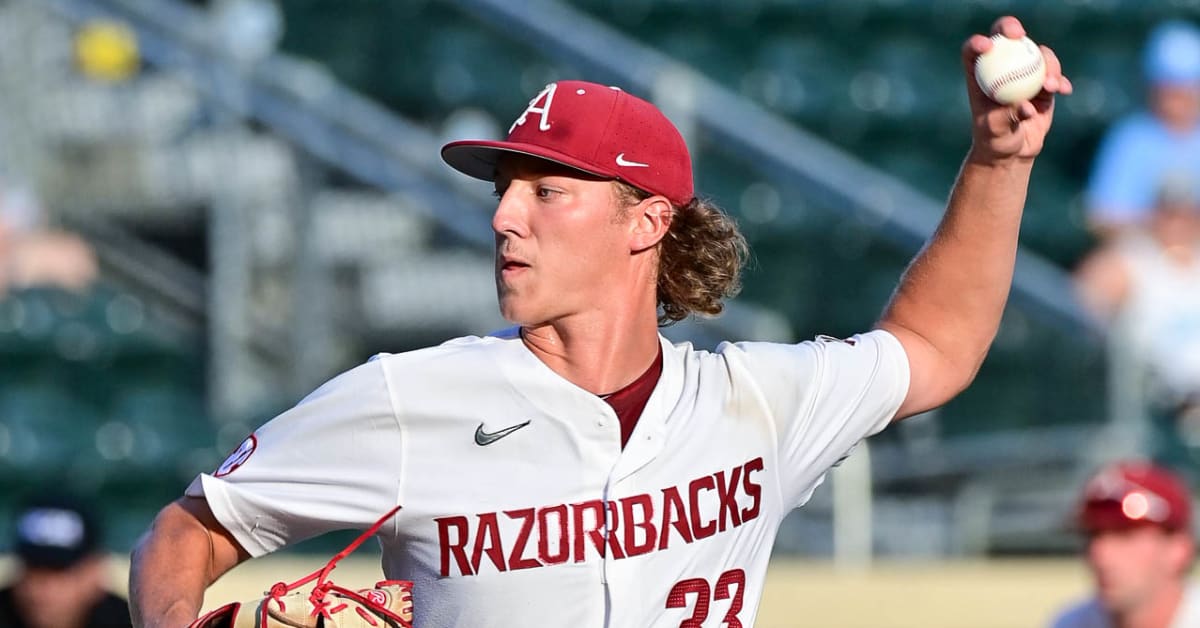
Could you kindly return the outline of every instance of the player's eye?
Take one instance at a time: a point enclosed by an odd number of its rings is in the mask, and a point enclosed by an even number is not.
[[[555,189],[544,186],[538,186],[535,192],[540,199],[547,200],[553,198],[553,197],[562,193],[560,190]]]

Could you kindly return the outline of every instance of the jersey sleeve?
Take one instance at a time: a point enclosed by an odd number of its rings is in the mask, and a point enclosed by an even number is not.
[[[772,415],[778,438],[781,486],[785,503],[791,507],[798,507],[807,501],[828,470],[846,457],[854,446],[864,438],[882,430],[894,416],[908,393],[909,371],[907,357],[899,341],[889,332],[876,330],[844,340],[825,337],[797,344],[750,343],[737,345],[744,350],[745,363]]]
[[[212,474],[201,474],[190,485],[185,494],[205,498],[216,517],[251,555],[258,556],[335,529],[366,529],[397,503],[400,487],[401,432],[382,365],[378,358],[344,373],[317,389],[294,407],[261,426]]]

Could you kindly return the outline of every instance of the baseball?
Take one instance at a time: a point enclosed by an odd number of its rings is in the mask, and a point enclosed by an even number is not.
[[[1031,99],[1041,91],[1045,77],[1045,61],[1037,44],[1027,37],[1011,39],[997,33],[991,37],[993,48],[977,57],[975,64],[975,78],[981,89],[991,99],[1002,104],[1010,104]]]

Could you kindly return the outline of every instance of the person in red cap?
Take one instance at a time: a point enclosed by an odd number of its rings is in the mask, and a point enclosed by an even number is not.
[[[1053,628],[1180,628],[1200,625],[1200,589],[1187,584],[1187,576],[1196,553],[1193,535],[1191,494],[1184,481],[1167,469],[1148,462],[1130,461],[1111,464],[1100,471],[1085,484],[1077,516],[1077,525],[1087,537],[1086,560],[1095,580],[1095,597],[1067,609],[1053,623]]]
[[[845,340],[823,337],[802,344],[724,343],[711,352],[668,341],[658,327],[697,314],[717,314],[736,288],[747,247],[734,222],[696,192],[687,145],[674,125],[651,103],[614,87],[583,81],[558,81],[541,90],[515,119],[505,140],[468,140],[447,144],[441,155],[450,166],[494,185],[495,277],[500,311],[515,327],[483,337],[461,338],[423,350],[380,356],[326,384],[295,407],[253,432],[214,473],[199,475],[180,500],[164,508],[132,556],[131,603],[139,626],[181,626],[196,617],[205,587],[240,561],[337,528],[368,528],[398,503],[403,507],[380,531],[385,577],[413,581],[415,626],[653,627],[754,625],[774,537],[786,513],[806,502],[831,468],[863,439],[899,419],[942,405],[971,382],[997,330],[1010,286],[1021,216],[1032,166],[1051,124],[1055,95],[1072,91],[1053,52],[1043,47],[1047,70],[1044,90],[1032,100],[1005,107],[986,99],[973,78],[973,64],[994,40],[975,34],[962,47],[963,74],[973,117],[973,142],[939,228],[912,264],[875,329]],[[1020,38],[1025,29],[1009,16],[994,24],[995,36]]]

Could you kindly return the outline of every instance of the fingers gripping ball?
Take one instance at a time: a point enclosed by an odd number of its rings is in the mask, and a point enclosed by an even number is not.
[[[977,57],[975,64],[975,78],[984,94],[1000,104],[1010,104],[1031,99],[1041,91],[1045,79],[1046,69],[1044,57],[1038,45],[1027,37],[1011,39],[997,33],[991,37],[993,45],[991,49]]]

